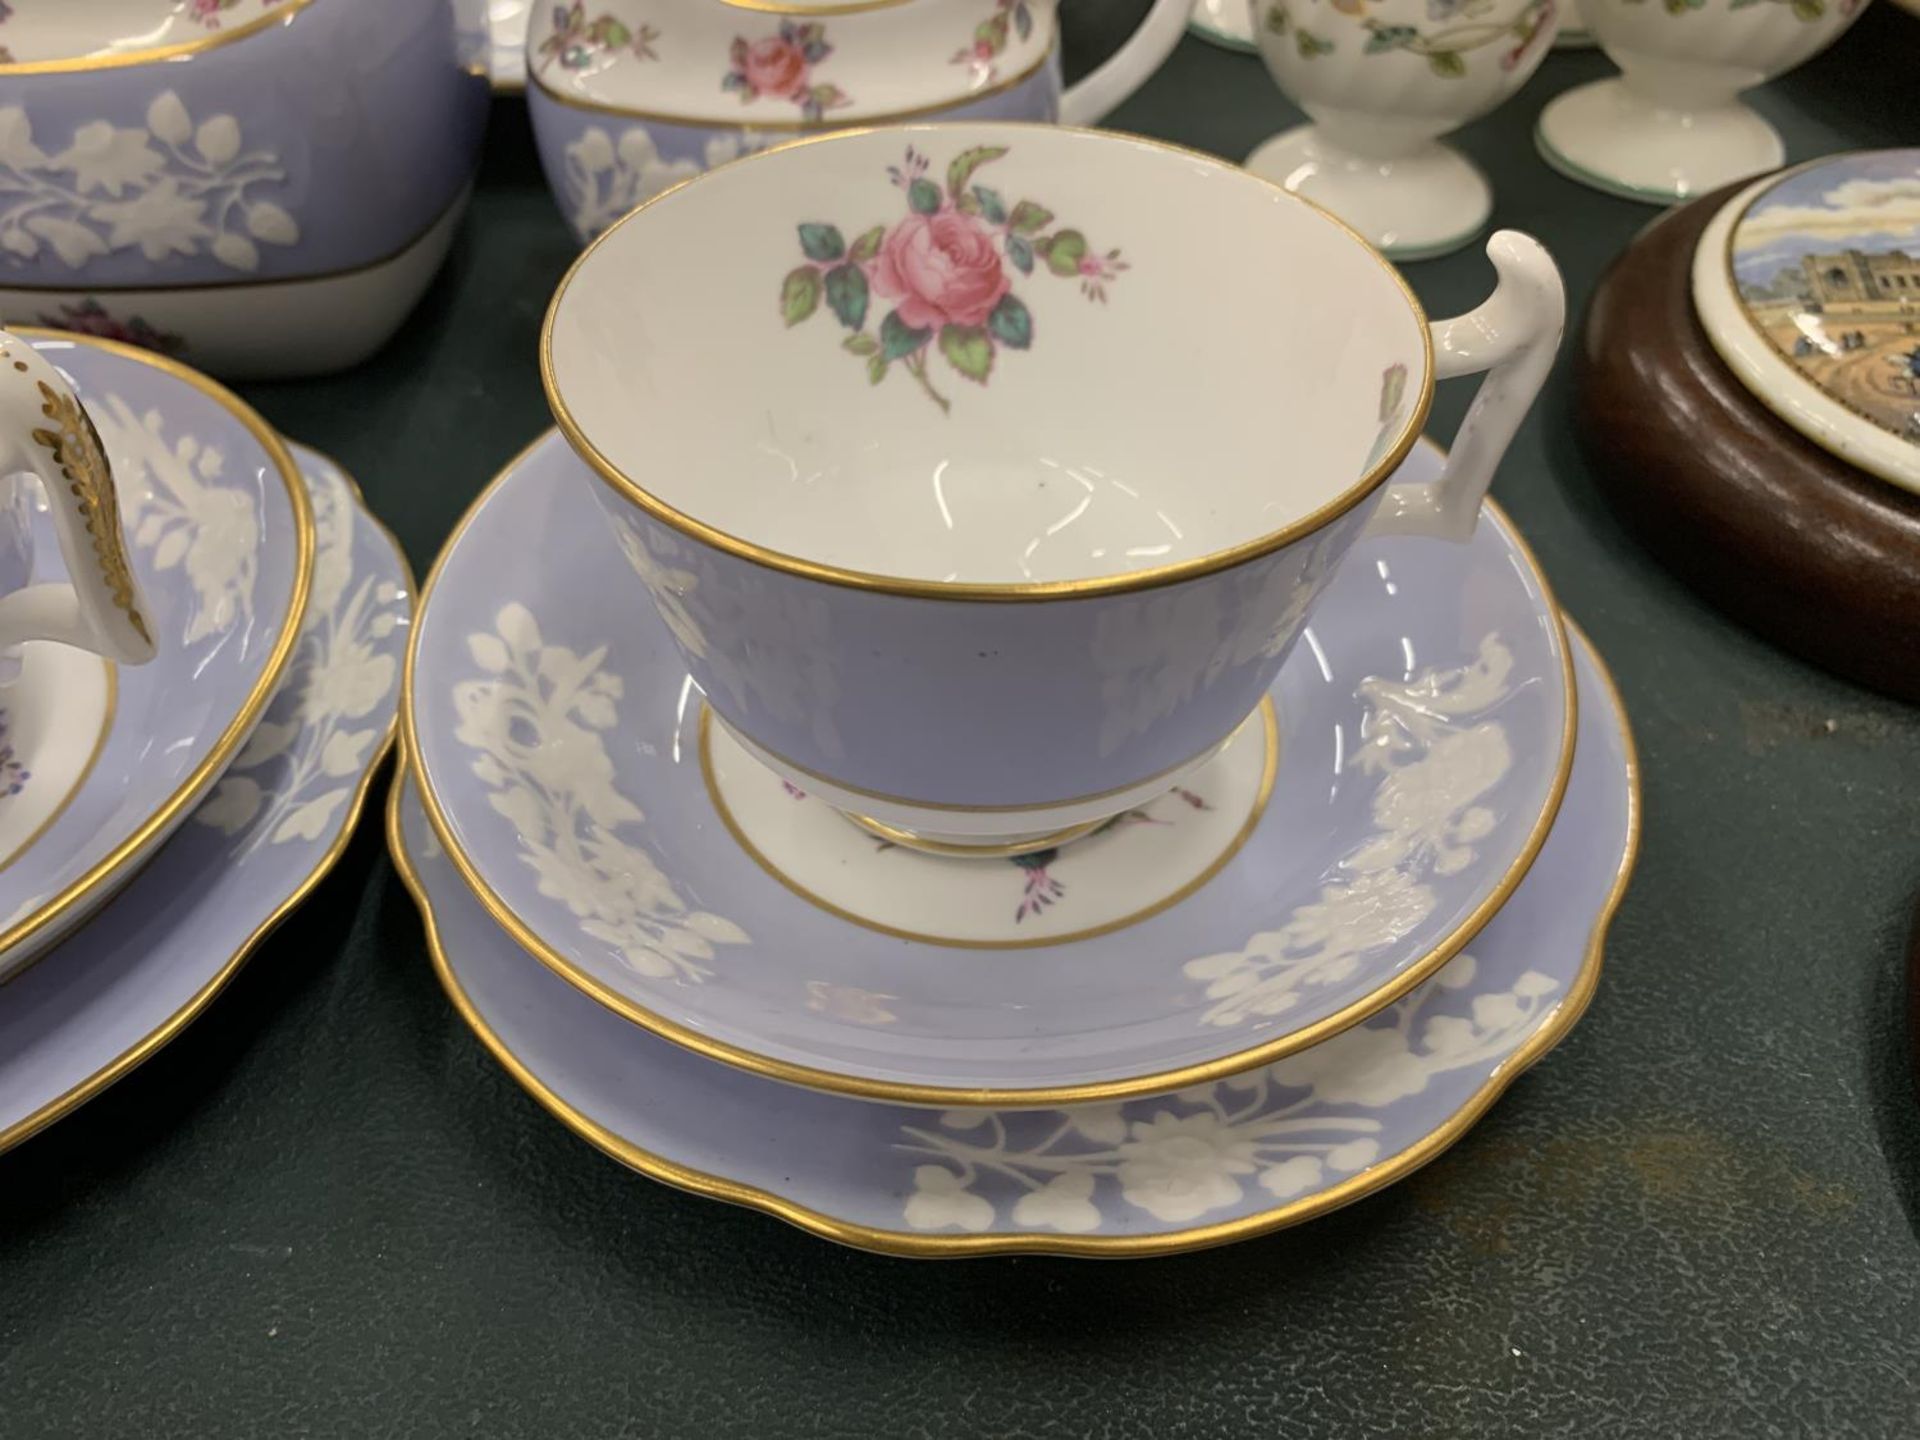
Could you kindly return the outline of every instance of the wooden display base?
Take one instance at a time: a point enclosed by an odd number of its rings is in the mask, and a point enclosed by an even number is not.
[[[1691,296],[1691,264],[1696,242],[1711,218],[1750,178],[1674,210],[1643,232],[1602,277],[1594,293],[1577,357],[1577,422],[1603,488],[1618,512],[1657,557],[1725,610],[1782,646],[1857,681],[1910,701],[1920,701],[1920,499],[1825,452],[1774,415],[1720,360],[1697,319]]]
[[[1909,1066],[1914,1082],[1916,1099],[1920,1099],[1920,909],[1916,909],[1912,927],[1909,933],[1906,975],[1907,1023],[1907,1046]]]

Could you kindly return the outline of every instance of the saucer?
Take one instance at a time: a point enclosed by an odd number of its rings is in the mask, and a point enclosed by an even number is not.
[[[413,585],[399,547],[360,502],[339,467],[312,451],[294,447],[311,496],[317,547],[310,604],[289,669],[253,738],[191,818],[110,904],[38,964],[0,990],[0,1151],[9,1148],[99,1093],[159,1049],[202,1011],[271,930],[321,880],[345,848],[373,774],[391,742]]]
[[[391,851],[425,918],[436,969],[461,1015],[513,1076],[578,1135],[649,1176],[698,1193],[763,1210],[815,1233],[859,1247],[923,1257],[1035,1252],[1114,1256],[1165,1253],[1249,1237],[1322,1214],[1409,1174],[1459,1138],[1516,1076],[1573,1027],[1597,986],[1604,932],[1625,891],[1639,836],[1638,780],[1625,714],[1601,664],[1583,639],[1574,648],[1586,716],[1562,816],[1528,878],[1464,953],[1378,1016],[1305,1052],[1249,1073],[1154,1098],[1049,1111],[927,1110],[862,1103],[761,1080],[641,1034],[531,962],[489,918],[429,829],[412,780],[394,786],[388,816]]]
[[[114,667],[61,647],[26,646],[20,680],[0,694],[0,723],[8,727],[14,762],[0,761],[0,979],[19,971],[104,900],[172,833],[246,743],[290,659],[312,580],[314,536],[308,498],[291,458],[266,424],[231,393],[184,366],[128,346],[37,331],[18,331],[72,378],[112,462],[124,527],[160,647],[154,660],[139,667]],[[49,520],[37,516],[36,551],[51,574],[60,562]],[[57,713],[57,734],[44,721]]]
[[[403,689],[402,723],[431,817],[455,864],[509,932],[548,966],[629,1020],[709,1056],[770,1076],[855,1095],[911,1103],[1041,1105],[1154,1093],[1280,1058],[1355,1023],[1411,989],[1465,944],[1520,881],[1551,824],[1571,761],[1574,713],[1569,653],[1545,583],[1503,516],[1490,509],[1471,542],[1363,541],[1336,578],[1260,715],[1183,787],[1070,848],[1002,861],[950,861],[882,845],[758,766],[706,713],[666,630],[614,542],[584,466],[552,435],[507,468],[458,526],[425,589]],[[1411,479],[1438,473],[1441,452],[1424,445],[1402,467]]]

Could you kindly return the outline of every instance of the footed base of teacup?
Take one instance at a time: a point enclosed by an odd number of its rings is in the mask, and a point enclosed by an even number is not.
[[[1000,842],[974,843],[928,835],[885,823],[854,811],[840,811],[842,815],[859,829],[888,844],[900,846],[947,859],[982,860],[1007,860],[1059,848],[1090,835],[1109,822],[1107,818],[1091,820],[1050,832]]]
[[[835,807],[760,762],[744,741],[705,711],[700,731],[700,762],[712,807],[734,840],[771,877],[827,912],[870,928],[935,944],[974,948],[1028,948],[1082,939],[1141,921],[1194,893],[1228,863],[1254,831],[1273,791],[1281,748],[1272,700],[1181,782],[1117,814],[1078,825],[1060,836],[996,851],[982,846],[943,846]]]
[[[1002,807],[926,804],[845,787],[767,751],[708,709],[702,716],[702,731],[714,730],[794,790],[825,802],[876,838],[939,855],[1005,858],[1029,851],[1056,847],[1093,832],[1103,823],[1145,805],[1176,788],[1232,743],[1231,738],[1182,764],[1128,787],[1057,804]],[[1262,722],[1258,713],[1241,727],[1241,734]],[[1271,712],[1269,700],[1261,713]]]
[[[1448,147],[1430,141],[1406,155],[1390,158],[1358,154],[1330,141],[1320,127],[1308,124],[1283,133],[1260,145],[1246,160],[1246,169],[1335,213],[1391,259],[1410,260],[1436,257],[1463,248],[1476,238],[1491,215],[1492,195],[1488,182],[1470,162]]]
[[[1783,140],[1768,122],[1738,101],[1696,110],[1676,109],[1634,91],[1624,79],[1616,77],[1569,90],[1544,107],[1536,129],[1536,144],[1544,160],[1569,178],[1620,197],[1663,205],[1697,196],[1747,176],[1778,168],[1785,159]]]

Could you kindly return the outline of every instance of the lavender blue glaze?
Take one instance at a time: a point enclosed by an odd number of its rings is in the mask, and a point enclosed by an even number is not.
[[[667,186],[749,150],[796,138],[791,130],[680,124],[611,114],[565,104],[535,80],[527,85],[526,100],[548,184],[565,217],[583,242],[591,239],[632,207]],[[1015,120],[1054,121],[1058,115],[1061,84],[1057,54],[1025,81],[980,100],[915,118],[921,120]],[[595,130],[606,139],[600,158],[611,160],[607,167],[588,167],[582,145]],[[651,146],[636,152],[627,137],[637,131],[650,138]]]
[[[488,83],[465,68],[464,55],[485,25],[476,0],[319,0],[281,24],[173,61],[69,73],[0,73],[0,115],[20,110],[35,149],[49,162],[67,150],[79,128],[100,122],[143,134],[167,167],[112,186],[83,186],[75,172],[36,162],[19,144],[0,154],[0,174],[17,181],[26,174],[108,204],[134,200],[168,179],[195,184],[209,174],[201,126],[223,115],[237,122],[239,142],[233,174],[261,173],[229,208],[229,188],[203,196],[198,224],[208,231],[186,255],[160,241],[157,259],[133,242],[67,262],[50,236],[34,235],[35,255],[0,244],[0,287],[85,288],[170,286],[324,275],[384,260],[416,239],[456,202],[477,165],[490,95]],[[211,246],[224,209],[232,234],[252,247],[257,263],[251,268],[221,259]],[[155,104],[170,94],[186,118],[185,139],[171,144],[151,126]],[[269,202],[290,218],[299,238],[271,219],[254,230],[243,217],[256,202]],[[108,244],[115,221],[103,216],[80,222]],[[17,198],[0,195],[0,242]]]
[[[1371,516],[1385,488],[1319,531],[1262,557],[1177,585],[1071,601],[961,603],[911,598],[826,584],[752,563],[665,527],[602,483],[591,487],[658,600],[666,594],[698,622],[705,644],[684,657],[717,711],[744,736],[803,770],[870,793],[936,805],[1031,806],[1117,791],[1165,773],[1212,750],[1247,718],[1290,654],[1312,605]],[[955,712],[968,714],[975,743],[965,750],[934,751],[924,737]],[[690,587],[659,579],[669,571],[693,576]],[[1082,737],[1080,744],[1034,743],[1040,737]],[[791,657],[784,672],[766,657]]]
[[[116,474],[134,562],[159,650],[153,662],[119,668],[117,708],[111,730],[87,779],[50,829],[0,875],[0,930],[87,873],[165,803],[209,754],[254,691],[289,624],[300,549],[292,498],[273,458],[235,416],[204,391],[156,367],[82,343],[42,339],[34,347],[66,373],[100,429]],[[148,459],[128,449],[152,414],[154,448],[165,451],[191,438],[198,456],[217,451],[221,464],[212,478],[188,467],[177,491],[156,480],[157,503],[142,505],[135,491]],[[226,573],[219,547],[251,521],[259,528],[250,550],[257,573],[250,589],[211,585],[207,576]],[[36,565],[48,578],[65,575],[53,529],[44,516],[37,518]],[[232,604],[226,619],[216,619],[222,599]]]
[[[1503,523],[1490,512],[1471,542],[1365,541],[1331,585],[1304,644],[1274,683],[1284,751],[1268,812],[1245,846],[1202,890],[1174,908],[1110,935],[1044,949],[957,952],[852,926],[817,908],[754,867],[713,814],[696,759],[699,702],[673,638],[638,594],[589,492],[598,487],[558,435],[537,445],[483,501],[454,541],[420,619],[410,716],[416,755],[460,848],[505,905],[571,964],[634,1006],[752,1054],[888,1084],[1035,1090],[1145,1076],[1236,1054],[1301,1030],[1370,996],[1441,945],[1519,863],[1549,803],[1572,699],[1563,690],[1563,645],[1550,600]],[[724,942],[702,960],[706,973],[663,966],[639,930],[684,928],[683,912],[713,912],[750,938]],[[1398,694],[1405,681],[1487,662],[1489,640],[1507,657],[1496,682],[1453,715],[1440,694]],[[1412,764],[1385,772],[1400,787],[1400,808],[1382,804],[1388,781],[1360,755],[1400,735],[1388,710],[1432,722],[1400,759],[1431,757],[1417,784]],[[564,815],[554,847],[593,846],[595,834],[617,835],[625,851],[595,872],[528,847],[549,815]],[[889,996],[886,1026],[864,1025],[808,1006],[811,984]],[[944,642],[928,617],[928,643],[959,643],[963,627],[1002,620],[1021,606],[923,607],[966,610]],[[1400,478],[1437,473],[1438,452],[1417,448]],[[512,792],[544,793],[554,808],[533,816]],[[601,696],[574,711],[550,687]],[[513,693],[494,711],[490,676]],[[582,813],[594,818],[587,840],[572,834]],[[761,614],[779,610],[778,590],[763,595]]]
[[[491,921],[431,839],[411,782],[398,812],[406,849],[453,982],[497,1041],[550,1092],[546,1102],[605,1129],[643,1166],[661,1160],[804,1207],[810,1229],[849,1223],[882,1232],[858,1243],[920,1242],[930,1233],[1026,1239],[1024,1248],[1047,1249],[1065,1234],[1090,1239],[1179,1235],[1187,1229],[1245,1219],[1280,1224],[1316,1211],[1330,1187],[1354,1182],[1367,1189],[1406,1174],[1415,1145],[1471,1115],[1519,1050],[1549,1026],[1560,1032],[1578,1015],[1599,963],[1599,943],[1631,850],[1638,801],[1628,738],[1592,651],[1574,646],[1584,714],[1566,806],[1532,873],[1459,961],[1378,1019],[1266,1070],[1171,1095],[1064,1111],[939,1113],[849,1100],[773,1083],[715,1064],[633,1029],[534,963]],[[966,1146],[1008,1162],[1028,1183],[987,1165],[967,1165]],[[1207,1161],[1257,1155],[1237,1171]]]
[[[236,769],[262,788],[263,804],[237,828],[201,822],[231,800],[216,796],[101,913],[6,986],[0,1010],[0,1136],[105,1070],[187,1010],[277,910],[323,869],[356,815],[353,798],[383,754],[397,698],[398,659],[405,643],[411,581],[392,542],[354,502],[337,470],[320,456],[295,449],[316,503],[323,576],[344,576],[337,590],[323,578],[288,680],[266,714],[267,724],[293,726],[284,749],[269,760]],[[336,678],[356,666],[367,681],[345,707],[357,716],[321,701],[305,682],[318,664]],[[349,774],[314,774],[313,756],[328,743],[357,754]],[[352,640],[353,655],[344,655],[328,634]],[[285,556],[267,556],[262,569],[285,564]],[[309,781],[304,792],[290,790],[304,774]],[[348,617],[357,595],[359,624]],[[380,635],[382,614],[395,619]],[[142,672],[124,671],[123,686]]]

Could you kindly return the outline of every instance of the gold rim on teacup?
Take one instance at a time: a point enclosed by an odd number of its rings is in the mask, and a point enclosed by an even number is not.
[[[1384,485],[1419,439],[1429,412],[1437,380],[1429,319],[1406,278],[1354,228],[1324,208],[1254,175],[1246,178],[1314,211],[1353,241],[1387,275],[1408,306],[1423,350],[1418,392],[1395,439],[1360,479],[1318,508],[1280,528],[1229,547],[1170,564],[1095,577],[1044,582],[960,582],[893,576],[817,562],[752,542],[700,520],[667,503],[613,463],[587,437],[562,396],[554,371],[553,347],[556,318],[574,280],[604,244],[656,204],[708,176],[754,164],[798,147],[881,133],[889,126],[859,125],[820,135],[810,135],[738,158],[660,192],[625,215],[589,244],[561,279],[542,322],[539,357],[542,386],[555,421],[570,446],[604,483],[659,522],[728,554],[772,570],[840,586],[908,597],[961,601],[1033,601],[1121,594],[1169,585],[1230,569],[1279,549],[1332,523]],[[957,122],[911,127],[934,132],[1022,131],[1100,137],[1184,157],[1246,175],[1221,157],[1164,141],[1090,128],[1017,121]]]

